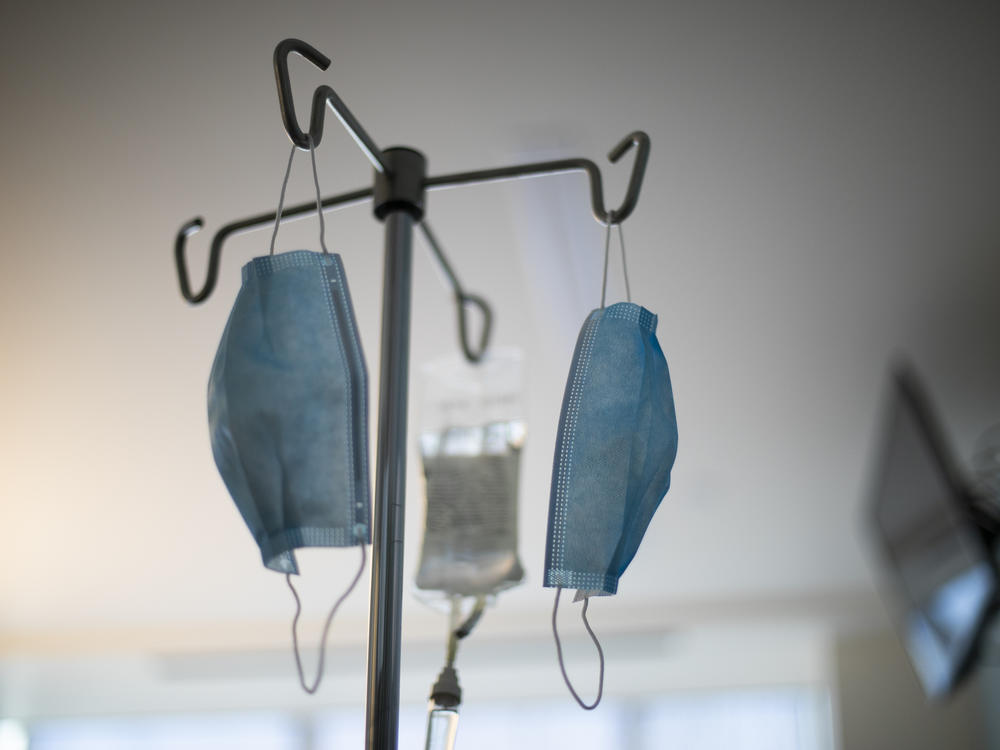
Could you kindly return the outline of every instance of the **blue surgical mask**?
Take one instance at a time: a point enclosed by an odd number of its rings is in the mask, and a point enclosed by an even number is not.
[[[299,573],[294,551],[301,547],[360,547],[363,570],[365,545],[370,543],[370,498],[368,460],[367,373],[341,257],[327,252],[320,233],[323,252],[300,250],[255,258],[242,269],[242,285],[219,344],[208,385],[208,413],[212,448],[216,464],[269,569],[285,573],[294,595],[290,575]],[[322,675],[322,651],[320,672],[312,689],[304,684],[293,623],[300,680],[308,692],[314,692]]]
[[[577,600],[616,593],[620,578],[633,558],[653,515],[669,487],[671,470],[676,456],[678,436],[671,385],[666,361],[655,335],[657,317],[645,308],[627,301],[604,307],[602,294],[602,306],[589,314],[579,335],[566,386],[558,430],[551,488],[543,586],[557,588],[557,597],[562,588],[577,588]]]
[[[634,303],[619,303],[590,312],[579,336],[565,392],[557,437],[550,500],[544,584],[548,587],[576,588],[586,595],[615,595],[619,580],[633,558],[654,513],[669,487],[670,473],[677,452],[677,427],[667,363],[655,336],[656,316]]]
[[[285,573],[299,573],[293,550],[302,547],[343,547],[370,542],[366,373],[343,268],[339,256],[301,250],[253,259],[242,269],[243,283],[224,332],[211,373],[208,396],[212,448],[218,469],[259,547],[265,567]]]

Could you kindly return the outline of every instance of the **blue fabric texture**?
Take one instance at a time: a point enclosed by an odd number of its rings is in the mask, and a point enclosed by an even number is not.
[[[301,250],[256,258],[243,267],[241,287],[218,348],[208,384],[208,413],[212,450],[220,474],[259,547],[265,567],[285,573],[299,573],[293,550],[302,547],[342,547],[370,543],[370,498],[368,460],[367,374],[344,270],[338,255]]]
[[[620,303],[592,311],[579,334],[565,391],[557,437],[550,498],[543,586],[579,589],[583,595],[615,595],[619,579],[635,555],[652,516],[669,488],[671,470],[677,453],[678,431],[667,363],[655,335],[657,316],[634,303]]]

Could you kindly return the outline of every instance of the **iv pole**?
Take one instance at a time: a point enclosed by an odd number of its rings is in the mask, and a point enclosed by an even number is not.
[[[625,199],[617,210],[605,210],[600,170],[591,160],[578,158],[427,177],[425,156],[413,149],[399,146],[381,151],[332,88],[320,85],[314,93],[308,137],[300,128],[295,117],[286,58],[294,51],[325,71],[332,61],[303,40],[287,39],[278,44],[273,55],[282,118],[291,141],[300,149],[309,150],[309,136],[318,147],[328,104],[375,168],[374,187],[321,200],[324,208],[372,199],[374,215],[385,223],[383,296],[372,560],[365,750],[397,750],[398,736],[405,491],[413,226],[424,218],[424,196],[427,189],[571,171],[585,170],[590,180],[592,212],[600,223],[621,223],[635,208],[649,153],[649,137],[639,130],[628,135],[608,155],[615,163],[635,145],[636,156]],[[182,296],[191,303],[200,303],[210,295],[216,283],[222,244],[228,236],[274,223],[275,213],[259,215],[225,225],[213,238],[206,281],[200,292],[191,292],[185,254],[187,238],[204,226],[200,218],[193,219],[181,227],[175,240],[175,256]],[[461,317],[467,302],[480,303],[462,292],[433,235],[423,222],[422,229],[455,288]],[[305,203],[284,211],[283,220],[315,210],[315,203]],[[464,318],[460,317],[464,349],[471,360],[464,332]]]

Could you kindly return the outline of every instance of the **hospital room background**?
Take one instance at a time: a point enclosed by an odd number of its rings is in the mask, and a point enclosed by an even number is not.
[[[894,363],[905,360],[921,380],[945,449],[971,484],[977,452],[1000,419],[1000,9],[991,2],[578,1],[144,2],[4,3],[0,28],[0,750],[239,748],[321,750],[364,745],[370,567],[339,609],[328,634],[322,686],[311,696],[300,688],[290,637],[295,604],[282,575],[267,569],[213,459],[205,389],[247,262],[269,253],[270,228],[228,238],[212,295],[196,306],[181,297],[173,248],[179,228],[197,215],[205,222],[185,248],[193,288],[202,286],[212,235],[229,222],[275,210],[291,148],[280,113],[271,54],[282,39],[299,37],[332,58],[325,72],[295,56],[288,60],[300,124],[307,123],[313,89],[330,84],[379,145],[418,148],[431,175],[581,157],[599,165],[607,206],[619,206],[628,190],[635,148],[612,164],[607,152],[635,130],[649,135],[648,163],[635,209],[610,236],[607,304],[631,300],[657,315],[656,335],[669,369],[679,439],[669,487],[613,597],[592,596],[587,614],[603,650],[603,701],[584,712],[566,688],[551,631],[553,590],[544,586],[551,481],[563,399],[581,324],[601,304],[607,227],[594,218],[587,174],[577,171],[427,192],[425,213],[456,277],[492,309],[491,351],[518,362],[507,388],[516,404],[519,454],[513,539],[522,573],[492,596],[456,656],[462,691],[456,748],[709,749],[1000,748],[1000,652],[987,619],[954,687],[930,697],[904,637],[872,517]],[[445,657],[450,603],[418,586],[427,510],[420,431],[433,420],[435,363],[462,360],[453,288],[423,234],[413,234],[399,748],[424,748],[429,694]],[[345,267],[369,380],[368,440],[374,467],[383,293],[383,225],[365,200],[324,212],[325,243]],[[307,676],[315,673],[326,612],[358,570],[357,550],[300,549],[298,637]],[[314,163],[323,197],[372,186],[372,166],[330,111]],[[584,700],[596,693],[600,660],[568,592],[558,611],[565,670]],[[320,250],[315,212],[281,225],[276,251]],[[288,178],[286,206],[316,200],[309,151],[298,151]],[[482,329],[482,311],[467,304],[472,338]]]

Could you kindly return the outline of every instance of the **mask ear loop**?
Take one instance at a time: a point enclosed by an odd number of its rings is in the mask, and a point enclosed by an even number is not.
[[[317,691],[324,675],[325,652],[327,637],[335,615],[341,604],[355,588],[364,570],[366,562],[365,544],[359,544],[361,551],[361,563],[358,571],[347,589],[337,600],[328,614],[321,634],[319,659],[316,678],[311,686],[307,685],[302,664],[297,633],[297,626],[301,613],[301,604],[299,596],[291,580],[291,574],[286,574],[286,581],[293,594],[296,605],[296,610],[292,624],[292,636],[294,653],[300,684],[307,694],[313,694]]]
[[[557,587],[552,617],[552,628],[556,645],[560,669],[565,682],[569,690],[576,701],[584,710],[592,710],[597,707],[602,699],[605,668],[604,654],[599,641],[588,621],[586,616],[589,603],[589,596],[585,597],[582,612],[582,619],[586,629],[597,649],[599,655],[600,665],[598,692],[595,701],[589,705],[583,702],[571,683],[566,670],[561,644],[558,633],[556,617],[561,593],[562,587]]]
[[[360,579],[366,565],[366,555],[365,544],[359,544],[361,552],[361,561],[359,569],[345,592],[336,600],[325,621],[320,640],[320,651],[316,677],[311,686],[306,683],[301,657],[297,631],[297,626],[301,613],[301,600],[291,580],[291,575],[286,573],[286,582],[292,593],[296,604],[296,610],[292,623],[292,638],[294,655],[300,684],[307,694],[313,694],[317,691],[324,675],[325,652],[327,639],[332,622],[341,604],[352,592]],[[315,144],[310,132],[308,136],[316,197],[317,212],[320,225],[320,243],[324,256],[329,254],[325,242],[325,229],[315,152]],[[290,153],[281,188],[275,222],[270,244],[269,255],[274,255],[274,246],[281,218],[287,185],[293,160],[297,147],[293,145]]]
[[[325,244],[325,226],[321,200],[316,161],[314,140],[310,132],[308,136],[316,196],[317,211],[320,225],[320,242],[323,254],[328,255],[329,253]]]
[[[269,255],[274,255],[274,246],[280,223],[286,191],[293,159],[297,148],[293,144],[288,160],[281,188],[274,227],[270,243]]]
[[[605,308],[606,291],[609,257],[611,231],[611,227],[614,222],[609,218],[606,224],[607,229],[606,234],[604,264],[602,287],[601,306],[601,310]],[[622,223],[617,223],[619,235],[624,279],[626,290],[627,301],[631,304],[631,295],[625,253],[625,248],[622,227]]]
[[[317,211],[320,225],[320,243],[324,256],[329,254],[325,243],[325,225],[322,207],[316,162],[314,141],[310,133],[308,136],[316,196]],[[294,156],[298,147],[293,145],[288,160],[281,188],[275,222],[270,244],[269,255],[273,256],[275,243],[281,218],[287,185]]]

